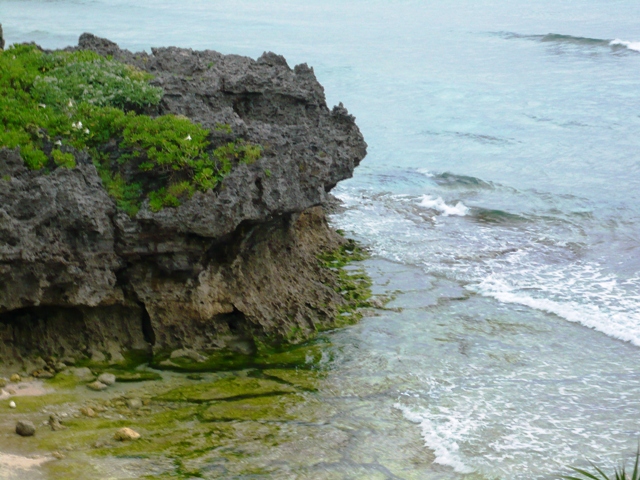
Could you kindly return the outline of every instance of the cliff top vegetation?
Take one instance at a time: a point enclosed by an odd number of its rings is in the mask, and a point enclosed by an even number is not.
[[[154,111],[162,99],[163,89],[148,84],[153,76],[131,66],[86,50],[47,52],[32,44],[15,45],[0,53],[0,146],[19,149],[26,166],[30,169],[47,173],[57,168],[75,168],[81,151],[88,151],[107,190],[119,207],[134,216],[146,198],[152,211],[158,211],[164,207],[175,207],[198,190],[203,191],[214,189],[238,162],[250,163],[261,157],[261,146],[239,139],[212,147],[209,139],[209,131],[185,117],[170,115],[152,116],[145,114]]]

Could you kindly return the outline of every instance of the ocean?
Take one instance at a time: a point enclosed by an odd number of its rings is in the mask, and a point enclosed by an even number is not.
[[[370,458],[345,453],[343,473],[371,464],[396,466],[375,470],[386,478],[481,479],[553,479],[590,460],[609,469],[635,454],[640,436],[640,2],[628,0],[538,0],[384,0],[228,1],[180,0],[0,0],[0,20],[8,43],[34,41],[49,49],[73,45],[84,31],[108,38],[133,51],[171,45],[258,57],[265,50],[284,55],[291,66],[306,61],[324,86],[329,107],[341,101],[355,117],[369,145],[368,155],[351,179],[338,185],[333,193],[345,203],[346,211],[332,216],[331,222],[369,247],[373,258],[365,263],[378,292],[396,294],[388,309],[332,336],[328,402],[341,406],[342,415],[326,420],[358,432]],[[418,441],[418,454],[406,455],[407,444]]]

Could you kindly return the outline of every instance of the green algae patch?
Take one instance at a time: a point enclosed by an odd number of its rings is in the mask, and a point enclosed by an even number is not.
[[[342,304],[338,305],[338,315],[333,326],[337,328],[355,324],[362,318],[361,309],[374,307],[371,302],[372,292],[372,281],[363,266],[353,263],[365,260],[371,255],[353,239],[349,239],[337,249],[322,254],[318,256],[320,266],[329,271],[334,278],[334,285],[331,286],[340,294],[343,300]]]
[[[116,382],[127,383],[134,382],[153,381],[162,380],[162,376],[155,372],[142,371],[138,372],[130,372],[114,370],[107,370],[108,373],[113,373],[116,377]]]
[[[295,394],[288,394],[275,397],[259,397],[249,398],[233,401],[226,401],[218,402],[210,406],[201,414],[201,418],[205,421],[231,421],[235,420],[244,421],[291,421],[297,419],[297,414],[295,407],[305,402],[305,398],[301,395]]]
[[[314,391],[318,389],[321,381],[327,375],[323,372],[314,370],[290,369],[266,369],[261,372],[268,377],[272,377],[302,389],[310,391]]]
[[[193,373],[221,371],[233,371],[251,368],[263,369],[268,368],[292,368],[309,369],[314,368],[330,360],[326,353],[329,341],[321,337],[302,344],[277,348],[258,343],[258,352],[252,356],[226,350],[207,352],[203,361],[198,361],[188,358],[170,358],[170,351],[155,355],[151,365],[154,369]]]
[[[226,401],[221,401],[210,404],[199,416],[204,422],[228,422],[232,421],[253,422],[291,422],[305,424],[311,424],[325,421],[337,412],[330,406],[307,394],[297,393],[272,396],[265,396]]]
[[[16,396],[11,398],[16,404],[16,408],[11,410],[11,412],[20,413],[32,413],[39,412],[47,407],[60,405],[73,402],[77,399],[77,395],[70,393],[60,393],[57,392],[48,394],[33,396]]]
[[[83,384],[88,383],[88,381],[84,381],[78,378],[70,371],[64,371],[57,374],[52,378],[45,381],[45,384],[55,388],[58,390],[73,390],[79,385]]]
[[[206,383],[177,388],[155,397],[157,401],[178,402],[203,403],[219,400],[250,396],[259,396],[276,395],[295,392],[295,389],[291,386],[271,380],[258,378],[230,376],[211,383]]]

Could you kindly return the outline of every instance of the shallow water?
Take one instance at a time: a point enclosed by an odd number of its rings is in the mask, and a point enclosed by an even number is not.
[[[369,154],[353,178],[335,189],[349,208],[331,221],[371,246],[375,258],[367,264],[380,288],[403,291],[392,304],[403,312],[387,312],[332,335],[330,374],[319,394],[338,397],[348,425],[357,424],[360,440],[371,434],[377,441],[357,443],[365,450],[380,443],[380,460],[360,463],[386,465],[381,478],[557,478],[567,464],[585,464],[585,457],[609,466],[634,453],[639,438],[640,266],[640,140],[639,131],[640,4],[629,0],[553,2],[443,0],[284,2],[231,1],[220,4],[192,0],[163,2],[87,0],[29,1],[0,1],[0,17],[8,42],[35,41],[52,48],[75,43],[81,32],[90,31],[135,50],[171,44],[258,57],[266,49],[285,55],[290,64],[309,62],[326,90],[329,106],[342,101],[356,118],[369,144]],[[418,453],[407,456],[399,446],[418,442]],[[349,461],[346,456],[335,478],[347,478]],[[372,393],[370,384],[386,384],[384,391]],[[398,470],[387,467],[395,454]]]

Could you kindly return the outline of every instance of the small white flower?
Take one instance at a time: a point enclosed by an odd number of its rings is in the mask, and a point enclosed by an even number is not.
[[[81,121],[78,121],[77,124],[77,128],[79,129],[83,128],[81,127],[83,126]]]
[[[72,123],[72,128],[77,129],[78,127],[77,123],[73,122],[75,123]]]
[[[46,108],[46,105],[41,103],[39,105],[40,108]]]
[[[61,140],[57,140],[57,141],[53,143],[58,146],[62,146],[62,144]]]
[[[90,132],[91,131],[87,128],[85,128],[84,131],[85,134],[89,134]]]
[[[189,141],[193,140],[192,139],[190,135],[187,135],[184,140]]]
[[[72,100],[69,100],[68,105],[68,107],[73,107],[73,103]]]

